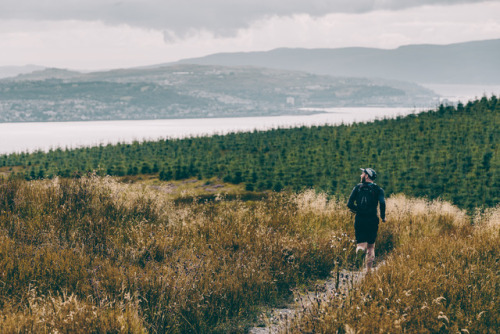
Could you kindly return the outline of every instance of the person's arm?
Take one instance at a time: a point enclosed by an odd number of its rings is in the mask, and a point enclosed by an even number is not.
[[[380,212],[380,216],[383,222],[385,222],[386,218],[385,214],[386,208],[385,198],[384,194],[384,191],[381,187],[379,193]]]
[[[355,203],[355,200],[357,191],[357,187],[358,186],[354,187],[352,191],[348,201],[347,206],[353,213],[356,213],[357,209],[357,207]]]

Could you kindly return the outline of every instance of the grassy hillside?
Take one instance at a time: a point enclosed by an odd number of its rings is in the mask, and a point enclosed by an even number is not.
[[[197,138],[114,145],[68,150],[57,149],[46,153],[0,155],[0,171],[13,177],[31,179],[80,176],[96,170],[99,175],[134,176],[141,174],[158,177],[163,181],[179,180],[196,177],[203,180],[217,177],[226,182],[244,185],[248,191],[280,190],[285,189],[296,191],[311,187],[339,196],[347,195],[359,178],[359,167],[372,167],[380,173],[377,181],[389,194],[402,192],[414,196],[446,199],[464,208],[473,208],[477,206],[494,207],[500,200],[500,157],[499,153],[500,131],[500,105],[496,96],[454,106],[443,106],[431,111],[394,119],[384,119],[369,123],[335,126],[305,127]]]
[[[93,177],[69,180],[58,179],[38,181],[0,180],[0,264],[1,270],[0,307],[0,332],[5,333],[31,332],[112,333],[180,333],[243,332],[263,305],[278,305],[291,296],[290,289],[327,274],[337,266],[348,267],[353,260],[352,217],[343,200],[328,200],[326,195],[308,191],[297,194],[276,194],[265,200],[252,202],[230,201],[220,198],[215,201],[184,204],[167,194],[148,187],[118,183],[109,178]],[[494,309],[498,296],[498,286],[492,278],[498,270],[499,239],[498,228],[498,211],[476,217],[477,227],[471,226],[465,212],[447,203],[408,199],[400,195],[388,199],[388,223],[382,225],[377,243],[379,255],[395,250],[388,261],[388,269],[380,269],[382,292],[372,289],[370,299],[357,300],[362,308],[399,304],[410,307],[399,327],[420,331],[439,329],[443,321],[440,312],[447,317],[446,328],[465,328],[472,332],[498,328],[500,319]],[[422,244],[427,240],[457,241],[460,246],[467,241],[466,249],[442,246],[425,252]],[[392,321],[402,315],[397,307],[395,312],[384,314],[382,319]],[[407,268],[391,271],[391,264],[402,260]],[[434,284],[426,281],[428,272],[438,275]],[[314,327],[310,321],[296,327],[300,331]],[[417,246],[415,252],[408,249],[414,242]],[[391,299],[370,304],[386,296]],[[429,315],[429,319],[413,313]]]

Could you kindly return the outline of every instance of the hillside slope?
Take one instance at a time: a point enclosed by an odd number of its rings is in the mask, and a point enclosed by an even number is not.
[[[346,197],[359,179],[359,167],[373,167],[380,173],[377,181],[389,194],[403,192],[410,195],[447,199],[463,207],[494,206],[500,201],[500,158],[498,151],[500,140],[500,104],[494,96],[454,107],[441,107],[436,110],[394,119],[378,120],[372,123],[359,123],[351,125],[308,127],[231,134],[220,136],[113,145],[67,150],[56,149],[47,153],[15,154],[0,156],[0,164],[7,173],[9,168],[14,168],[12,175],[28,179],[77,176],[96,170],[102,175],[106,174],[118,176],[145,174],[154,174],[164,181],[192,178],[206,179],[214,177],[237,184],[244,183],[248,190],[296,190],[313,187]]]

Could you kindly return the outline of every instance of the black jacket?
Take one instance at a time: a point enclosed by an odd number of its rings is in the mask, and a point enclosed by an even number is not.
[[[361,214],[358,211],[357,201],[357,197],[360,187],[364,185],[368,185],[374,187],[375,192],[378,193],[377,199],[378,200],[374,202],[374,206],[370,208],[368,212],[362,214],[369,217],[377,216],[377,207],[380,203],[380,216],[382,220],[385,220],[385,210],[386,206],[385,203],[384,190],[379,186],[374,183],[360,183],[354,187],[349,198],[347,205],[349,209],[353,212],[357,214]]]

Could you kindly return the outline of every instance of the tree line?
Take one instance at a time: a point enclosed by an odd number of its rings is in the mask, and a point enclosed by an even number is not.
[[[499,160],[498,151],[500,120],[500,103],[495,95],[455,106],[441,105],[434,110],[392,119],[383,119],[368,123],[357,123],[348,125],[303,127],[180,139],[165,139],[153,141],[113,144],[74,149],[54,149],[47,152],[19,153],[0,156],[0,167],[22,166],[11,177],[34,179],[58,177],[77,177],[93,171],[101,175],[122,176],[144,174],[156,174],[164,181],[192,178],[204,179],[218,177],[224,181],[236,184],[243,183],[247,191],[282,190],[298,191],[305,188],[316,188],[337,196],[346,196],[358,181],[359,167],[373,167],[379,174],[377,181],[389,194],[402,192],[408,195],[447,199],[462,207],[493,206],[499,203]]]

